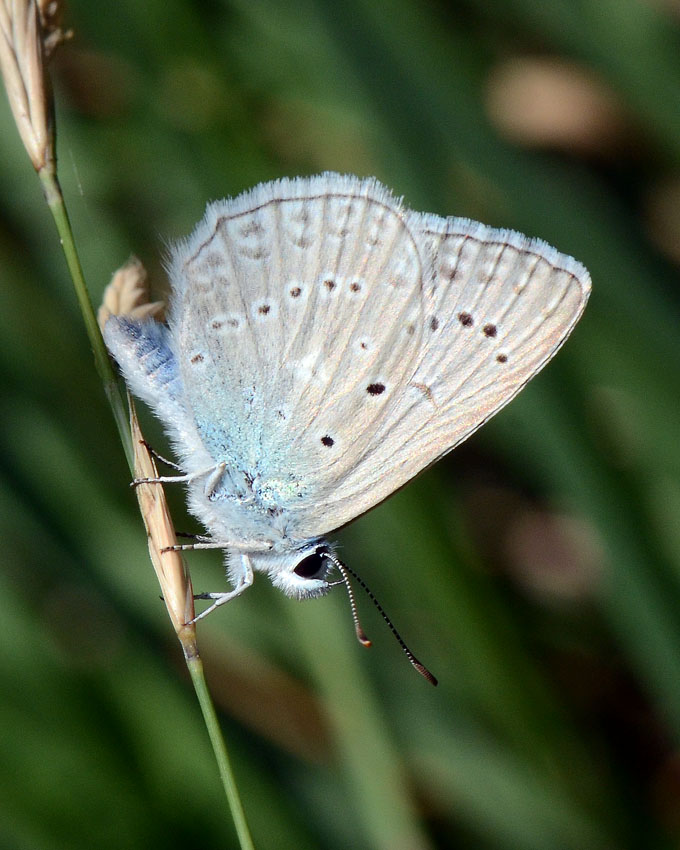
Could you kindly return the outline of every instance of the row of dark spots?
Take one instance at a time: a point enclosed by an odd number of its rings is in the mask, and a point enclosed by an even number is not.
[[[330,292],[334,290],[337,286],[337,283],[331,278],[324,280],[323,284],[326,289]],[[349,288],[351,292],[355,293],[361,291],[361,284],[355,281],[350,284]]]
[[[268,315],[271,310],[271,305],[265,303],[258,307],[258,313],[261,315]],[[292,287],[289,293],[291,297],[296,298],[300,296],[302,291],[300,287]],[[220,320],[216,320],[211,323],[211,327],[215,330],[219,330],[225,323]],[[352,283],[349,288],[355,292],[360,290],[360,284],[356,283]],[[325,285],[330,289],[328,290],[335,288],[335,283],[331,281],[326,281]],[[227,321],[227,324],[232,327],[236,327],[238,323],[233,319]]]
[[[330,292],[334,290],[337,285],[335,281],[331,279],[325,279],[322,285]],[[298,298],[302,294],[302,290],[298,285],[289,289],[289,295],[293,298]],[[355,281],[356,282],[351,283],[349,287],[350,291],[354,293],[361,291],[361,284]]]
[[[458,314],[458,319],[463,327],[472,327],[474,324],[474,320],[471,314],[466,312],[462,312]],[[482,328],[485,335],[489,337],[492,337],[496,336],[496,327],[492,324],[487,324]],[[430,321],[430,329],[434,332],[439,328],[440,324],[439,319],[435,316],[433,316]]]
[[[458,314],[458,319],[463,327],[472,327],[474,324],[474,320],[471,314],[467,312],[462,312]],[[497,326],[491,323],[488,323],[483,326],[482,330],[485,335],[490,338],[496,337],[497,333]],[[436,321],[433,317],[432,323]]]
[[[474,323],[474,320],[471,314],[466,312],[462,312],[458,314],[458,318],[461,324],[465,327],[472,327]],[[488,323],[483,326],[482,331],[487,338],[495,338],[497,335],[497,328],[495,324],[492,323]],[[496,356],[497,363],[506,363],[508,358],[506,354],[501,353]]]
[[[234,318],[230,318],[225,322],[221,320],[213,320],[211,323],[211,328],[215,330],[219,330],[226,324],[230,327],[238,327],[238,320]]]
[[[211,322],[211,328],[215,330],[219,330],[226,324],[230,327],[238,327],[238,320],[232,317],[225,322],[221,320],[215,320]],[[263,304],[258,307],[258,313],[262,315],[266,315],[270,313],[272,307],[268,304]]]
[[[261,315],[266,315],[270,313],[272,307],[268,304],[263,304],[258,307],[258,313]],[[302,293],[302,289],[298,286],[290,288],[289,293],[292,298],[298,298]],[[336,286],[334,281],[329,279],[324,282],[324,286],[331,292]],[[359,292],[361,289],[361,285],[354,281],[349,287],[352,292]],[[217,320],[212,323],[212,328],[216,330],[220,329],[224,323]],[[236,320],[232,320],[227,323],[234,328],[237,324]]]
[[[460,322],[464,327],[471,327],[475,324],[472,315],[466,312],[462,312],[457,315]],[[497,326],[491,323],[488,323],[483,326],[482,330],[486,337],[494,339],[497,335]],[[430,321],[430,328],[432,332],[436,331],[439,327],[439,321],[437,317],[433,316]],[[497,355],[496,360],[501,363],[507,362],[507,355],[501,353]]]
[[[465,327],[472,327],[474,324],[474,320],[471,314],[466,312],[462,312],[458,314],[458,318],[461,324]],[[485,335],[490,338],[496,337],[497,333],[497,326],[491,323],[488,323],[483,326],[482,330]],[[434,318],[432,321],[436,321]]]
[[[271,305],[265,303],[258,307],[258,313],[261,315],[266,315],[270,313],[271,309]],[[301,288],[296,286],[290,289],[289,293],[292,298],[298,298],[302,292]],[[216,330],[220,329],[224,323],[216,320],[212,324],[212,328]],[[329,291],[335,288],[335,283],[329,280],[324,283],[329,290]],[[360,285],[354,282],[350,287],[351,290],[355,292],[360,290]],[[236,326],[237,322],[234,320],[229,321],[230,326]]]
[[[370,395],[379,395],[383,393],[386,388],[384,384],[378,382],[367,385],[366,392]],[[321,438],[321,442],[325,447],[329,448],[333,446],[335,442],[331,436],[327,434]]]

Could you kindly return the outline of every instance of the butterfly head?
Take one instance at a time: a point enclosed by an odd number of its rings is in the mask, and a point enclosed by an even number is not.
[[[298,599],[312,598],[326,594],[334,583],[328,581],[327,576],[333,566],[332,551],[329,545],[317,540],[294,550],[270,555],[263,557],[261,563],[257,563],[258,559],[253,559],[254,566],[268,573],[273,584],[290,597]],[[266,559],[267,563],[262,563]]]
[[[366,636],[359,620],[358,611],[351,580],[358,582],[374,604],[387,624],[411,663],[417,671],[433,685],[437,685],[437,680],[433,675],[413,654],[401,637],[379,602],[363,580],[349,567],[337,558],[332,548],[327,543],[318,540],[304,544],[299,548],[282,553],[268,555],[269,562],[266,566],[253,560],[253,567],[268,572],[273,584],[289,596],[299,599],[310,598],[326,594],[334,586],[344,584],[348,595],[357,638],[361,644],[367,647],[371,646],[371,642]],[[327,578],[329,571],[334,568],[341,577],[330,582]]]

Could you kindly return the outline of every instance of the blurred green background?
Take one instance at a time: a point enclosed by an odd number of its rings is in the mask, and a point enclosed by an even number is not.
[[[71,0],[64,23],[75,35],[54,60],[61,175],[93,300],[98,303],[111,274],[133,252],[143,259],[162,295],[164,244],[191,231],[209,200],[232,195],[262,180],[329,169],[379,177],[416,210],[468,216],[542,237],[589,266],[595,289],[585,316],[556,361],[483,431],[392,499],[341,533],[342,555],[370,584],[415,652],[441,679],[436,691],[413,672],[366,598],[358,598],[373,650],[358,646],[343,593],[302,605],[285,598],[261,578],[247,594],[200,625],[200,646],[231,749],[246,810],[258,848],[481,848],[491,850],[599,850],[677,847],[680,840],[680,302],[680,9],[674,0],[430,0],[300,0],[233,0],[95,3]],[[0,104],[0,529],[2,533],[0,695],[0,846],[8,848],[235,847],[235,839],[206,735],[152,571],[120,444],[99,384],[53,226],[2,97]],[[199,552],[190,557],[195,589],[225,588],[220,554]],[[177,527],[196,531],[177,491],[173,495]],[[159,428],[145,415],[149,438],[164,449]]]

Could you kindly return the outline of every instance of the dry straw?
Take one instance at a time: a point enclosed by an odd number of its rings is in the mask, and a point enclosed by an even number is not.
[[[162,486],[156,483],[140,483],[136,488],[140,510],[147,533],[149,552],[163,595],[170,619],[181,641],[185,653],[189,656],[196,654],[195,637],[193,590],[183,558],[179,552],[172,549],[177,543],[174,527]],[[131,427],[135,452],[135,478],[158,478],[156,466],[139,427],[134,406],[131,405]]]
[[[158,483],[144,483],[136,485],[136,492],[147,535],[150,555],[169,615],[187,656],[195,654],[195,625],[191,623],[195,615],[192,586],[181,554],[171,549],[177,542],[172,521],[162,485]],[[103,302],[98,313],[98,321],[102,329],[112,315],[127,316],[135,319],[160,318],[165,306],[163,302],[150,302],[147,273],[142,263],[134,257],[115,273],[104,293]],[[134,475],[136,480],[159,478],[155,463],[141,432],[134,407],[130,398],[130,420],[134,453]]]
[[[70,37],[70,33],[63,33],[59,25],[61,4],[55,1],[38,3],[27,0],[0,0],[0,68],[5,84],[11,109],[23,143],[36,171],[54,173],[55,167],[53,100],[45,63],[59,43]]]
[[[103,295],[103,300],[98,312],[98,321],[102,331],[110,315],[127,316],[135,320],[152,319],[162,321],[165,308],[165,303],[161,301],[150,302],[150,290],[147,272],[140,260],[134,256],[129,259],[127,263],[115,272]]]

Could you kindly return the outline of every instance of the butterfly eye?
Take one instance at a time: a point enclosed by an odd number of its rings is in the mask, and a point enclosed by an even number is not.
[[[305,579],[323,578],[327,567],[324,550],[319,550],[303,558],[296,566],[293,571],[299,577]]]

